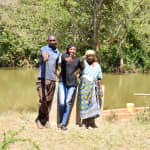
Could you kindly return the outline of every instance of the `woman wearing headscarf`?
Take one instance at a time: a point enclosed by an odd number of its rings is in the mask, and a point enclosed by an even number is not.
[[[101,81],[102,77],[102,73],[100,64],[97,62],[96,58],[96,54],[94,50],[87,50],[85,54],[85,56],[83,56],[82,63],[82,68],[81,79],[79,87],[78,95],[78,99],[80,106],[80,118],[82,122],[82,125],[85,125],[86,128],[93,127],[91,128],[96,128],[95,119],[96,118],[99,116],[100,116],[100,108],[101,98],[103,95]]]
[[[77,48],[74,44],[70,44],[67,46],[67,50],[66,53],[62,54],[61,61],[61,71],[59,79],[58,92],[58,96],[59,114],[59,121],[58,128],[60,128],[63,130],[67,130],[66,126],[67,124],[68,119],[70,112],[72,104],[73,97],[76,91],[77,85],[77,79],[76,72],[80,67],[80,59],[74,55],[76,55]]]

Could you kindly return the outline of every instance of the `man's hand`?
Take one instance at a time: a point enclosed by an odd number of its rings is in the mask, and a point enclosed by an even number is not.
[[[47,54],[46,51],[43,51],[42,53],[43,61],[45,62],[49,60],[50,54]]]

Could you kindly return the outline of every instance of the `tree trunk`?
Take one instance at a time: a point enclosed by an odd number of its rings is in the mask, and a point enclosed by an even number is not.
[[[93,22],[93,46],[96,51],[96,56],[97,54],[98,61],[100,61],[99,57],[100,55],[99,46],[100,48],[99,41],[99,33],[100,19],[99,15],[100,13],[100,9],[102,5],[103,0],[93,0],[93,7],[94,5],[93,10],[93,16],[92,14]]]
[[[97,10],[95,9],[93,9],[93,45],[94,49],[96,49],[97,56],[99,56],[98,53],[99,53],[99,49],[98,36],[99,31],[97,29],[97,25],[99,20],[96,19],[98,19],[97,16]]]
[[[63,5],[66,6],[67,6],[67,0],[64,0],[64,1]]]
[[[124,71],[124,65],[123,56],[121,56],[120,61],[120,72],[123,73]]]
[[[60,0],[60,5],[63,5],[61,6],[67,7],[67,1],[69,0]]]
[[[122,74],[124,71],[124,63],[123,56],[123,52],[121,44],[121,42],[119,43],[120,55],[120,65],[119,69],[121,70],[119,70]]]

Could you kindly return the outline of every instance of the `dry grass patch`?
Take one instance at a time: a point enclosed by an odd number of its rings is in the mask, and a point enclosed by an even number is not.
[[[127,121],[126,122],[118,121],[110,122],[98,119],[96,124],[100,127],[96,129],[89,129],[79,128],[78,126],[71,124],[68,127],[68,131],[62,131],[58,129],[55,122],[51,122],[51,128],[47,129],[46,128],[42,129],[37,129],[35,122],[36,113],[24,112],[20,113],[16,112],[9,112],[0,114],[0,141],[1,139],[0,146],[4,140],[4,132],[8,137],[10,132],[17,132],[14,138],[23,139],[21,140],[10,144],[8,149],[13,150],[25,150],[30,149],[51,150],[107,150],[150,150],[150,127],[149,123],[142,123],[135,120]]]

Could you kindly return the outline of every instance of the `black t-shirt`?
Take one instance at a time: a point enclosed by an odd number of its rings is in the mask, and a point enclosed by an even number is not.
[[[66,54],[62,54],[61,59],[62,63],[61,61],[61,71],[59,79],[59,82],[63,82],[68,86],[77,86],[78,82],[77,84],[77,78],[75,74],[74,74],[77,70],[78,69],[80,68],[80,59],[76,57],[74,57],[74,59],[72,61],[68,62],[65,61],[65,58],[68,57],[69,57],[69,55],[65,53]]]

